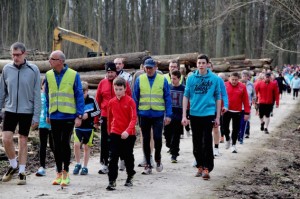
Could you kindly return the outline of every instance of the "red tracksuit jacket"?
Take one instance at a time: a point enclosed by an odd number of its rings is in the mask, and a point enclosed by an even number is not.
[[[255,86],[256,95],[258,96],[258,103],[261,104],[273,104],[275,100],[277,106],[278,104],[279,106],[279,90],[278,86],[276,82],[271,82],[267,83],[264,81],[259,81]]]
[[[108,122],[107,126],[108,134],[113,133],[121,135],[125,130],[129,135],[135,135],[135,127],[137,120],[136,105],[133,99],[127,95],[126,95],[120,98],[120,100],[115,97],[109,101],[107,108],[107,122]]]
[[[224,83],[226,84],[225,85],[228,96],[228,100],[229,106],[228,110],[241,112],[242,110],[242,105],[244,105],[245,116],[246,115],[250,113],[250,107],[249,103],[247,90],[245,85],[240,82],[235,86],[232,86],[230,82],[228,81]]]

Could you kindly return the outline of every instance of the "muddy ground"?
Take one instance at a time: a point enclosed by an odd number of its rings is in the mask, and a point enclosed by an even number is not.
[[[253,148],[253,153],[255,153],[256,158],[249,159],[249,163],[245,167],[241,168],[224,184],[218,190],[221,198],[300,198],[300,131],[296,130],[300,123],[300,110],[299,105],[296,105],[295,109],[283,123],[274,131],[274,135],[267,139],[263,147],[264,151],[258,151]],[[280,122],[280,117],[275,121]]]

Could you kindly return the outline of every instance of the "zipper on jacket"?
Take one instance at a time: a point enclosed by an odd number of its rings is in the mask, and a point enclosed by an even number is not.
[[[20,69],[18,69],[18,77],[17,90],[17,98],[16,109],[16,113],[18,113],[18,110],[17,112],[18,108],[18,97],[19,85],[19,81]]]

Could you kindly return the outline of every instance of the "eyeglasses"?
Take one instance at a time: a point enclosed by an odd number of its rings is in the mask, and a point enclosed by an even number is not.
[[[121,65],[123,63],[115,63],[115,65]]]
[[[24,53],[25,52],[21,53],[17,53],[11,54],[13,58],[14,57],[19,57],[23,55]]]
[[[60,60],[60,59],[51,58],[49,59],[55,61]]]

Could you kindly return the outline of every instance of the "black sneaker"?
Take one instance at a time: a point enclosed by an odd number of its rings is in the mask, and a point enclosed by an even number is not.
[[[26,174],[24,173],[19,173],[18,177],[19,179],[17,185],[25,185],[26,183]]]
[[[261,125],[261,131],[264,131],[264,126],[265,122],[262,122]]]
[[[125,186],[129,187],[133,186],[132,180],[133,182],[133,176],[128,176],[124,185]]]
[[[114,191],[116,186],[116,181],[110,181],[108,186],[107,186],[106,190],[110,191]]]
[[[249,138],[249,134],[248,136],[246,133],[245,138]]]
[[[4,175],[2,178],[2,182],[7,182],[11,180],[13,176],[13,174],[17,172],[18,170],[18,168],[15,168],[14,170],[14,168],[10,166],[8,170]]]
[[[264,130],[265,134],[269,134],[268,129],[266,127]]]
[[[171,158],[171,163],[177,163],[177,156],[172,155]]]

